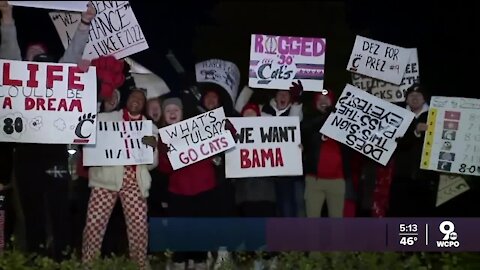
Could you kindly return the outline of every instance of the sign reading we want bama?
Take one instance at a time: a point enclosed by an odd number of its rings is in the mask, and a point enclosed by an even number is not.
[[[162,142],[167,145],[169,149],[168,153],[168,157],[173,169],[176,170],[218,154],[235,146],[235,143],[231,134],[228,130],[225,130],[225,123],[226,119],[223,107],[199,115],[160,129],[159,131]]]
[[[270,176],[291,176],[303,174],[301,145],[300,125],[298,117],[239,117],[229,119],[238,131],[235,136],[236,146],[226,152],[225,159],[226,178],[232,178],[259,177]]]
[[[100,56],[112,55],[119,59],[126,57],[149,48],[148,44],[137,20],[128,1],[91,1],[97,12],[96,16],[92,21],[89,34],[89,40],[84,52],[83,58],[89,60],[97,58]],[[49,14],[61,39],[63,45],[66,49],[70,43],[81,20],[81,14],[69,12],[50,12]]]
[[[395,105],[380,99],[362,90],[347,84],[335,107],[335,111],[330,114],[320,131],[321,133],[342,143],[385,166],[390,159],[397,146],[396,139],[403,136],[408,128],[414,117],[414,113]]]
[[[94,144],[96,136],[95,130],[97,107],[96,100],[97,84],[95,67],[91,67],[85,74],[74,64],[44,63],[7,60],[0,60],[0,141],[27,143],[78,144]]]

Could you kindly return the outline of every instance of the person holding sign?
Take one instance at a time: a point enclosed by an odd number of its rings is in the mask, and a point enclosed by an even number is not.
[[[91,21],[96,17],[96,10],[91,2],[89,2],[85,12],[82,13],[81,17],[81,21],[70,44],[62,57],[59,61],[61,63],[80,63],[80,61],[89,38],[89,33]],[[2,45],[0,48],[0,59],[21,60],[21,52],[18,44],[15,25],[12,13],[12,8],[8,3],[8,1],[0,1],[0,9],[2,13],[2,24],[1,29],[2,41]],[[42,42],[33,42],[26,48],[24,60],[29,61],[35,61],[35,57],[47,56],[47,49]],[[49,60],[54,60],[50,56]],[[56,61],[47,61],[51,63]]]
[[[112,210],[119,196],[123,207],[127,230],[130,258],[136,261],[140,269],[146,269],[147,259],[148,228],[147,217],[147,201],[148,193],[151,183],[151,177],[148,170],[157,167],[158,155],[154,152],[154,163],[150,165],[116,166],[93,167],[89,168],[89,185],[92,189],[88,206],[87,219],[83,235],[82,260],[86,264],[99,254],[106,227]],[[99,120],[106,121],[134,121],[147,119],[142,114],[145,108],[146,98],[146,92],[140,89],[134,89],[128,99],[125,109],[99,115]],[[158,129],[153,125],[153,134],[142,138],[143,143],[156,149],[157,145]]]
[[[14,228],[15,213],[13,205],[13,199],[12,184],[13,158],[12,160],[13,152],[13,144],[5,142],[0,142],[0,209],[0,253],[2,252],[13,234]]]
[[[423,217],[431,215],[435,204],[436,188],[436,184],[439,178],[438,173],[431,171],[421,170],[420,166],[425,133],[428,127],[427,122],[429,106],[427,105],[428,95],[424,88],[419,84],[413,84],[406,92],[406,108],[415,113],[415,118],[411,124],[404,137],[398,139],[398,145],[396,153],[396,167],[394,175],[394,180],[392,184],[392,194],[389,215],[396,217]]]
[[[214,160],[211,158],[205,159],[174,171],[167,155],[169,150],[167,145],[160,141],[159,152],[159,169],[161,173],[168,174],[169,180],[168,190],[169,194],[169,198],[167,211],[169,217],[212,217],[217,216],[219,203],[215,190],[217,183]],[[183,120],[183,105],[181,100],[175,97],[171,97],[164,100],[162,105],[164,121],[167,126],[175,124]],[[206,269],[207,252],[177,252],[173,254],[174,269],[185,269],[186,262],[190,259],[196,263],[195,269]]]
[[[46,249],[42,248],[50,237],[53,239],[51,245],[52,257],[58,260],[65,258],[64,252],[71,243],[71,239],[69,211],[69,186],[71,178],[68,168],[68,154],[66,145],[50,144],[44,144],[40,142],[36,144],[15,144],[14,160],[15,164],[15,173],[20,203],[25,221],[26,252],[44,253]],[[18,44],[15,24],[12,13],[12,8],[7,1],[0,1],[0,10],[2,14],[1,27],[2,43],[0,49],[0,57],[13,60],[22,60],[21,51]],[[95,17],[96,13],[91,3],[82,14],[82,24],[75,35],[74,40],[60,60],[61,63],[79,63],[87,42],[91,20]],[[26,50],[24,60],[39,62],[56,62],[55,58],[47,54],[47,48],[37,42],[30,44]],[[50,236],[47,229],[47,222],[52,227]],[[39,159],[39,153],[49,153]],[[28,165],[27,171],[23,166]]]
[[[314,107],[316,111],[316,115],[312,118],[302,122],[302,142],[304,142],[304,154],[305,190],[305,195],[306,211],[307,217],[320,217],[324,202],[327,201],[328,213],[328,217],[343,217],[344,206],[344,202],[346,198],[347,184],[349,188],[351,183],[350,151],[349,148],[334,140],[320,133],[319,131],[327,119],[335,103],[334,96],[332,91],[323,91],[314,95]]]
[[[303,86],[299,80],[297,83],[293,82],[289,90],[278,90],[273,99],[271,99],[269,103],[261,106],[261,116],[298,116],[300,121],[302,121],[303,117],[301,98],[303,91]],[[275,181],[278,212],[280,217],[295,217],[302,212],[303,208],[299,203],[303,203],[303,200],[299,201],[296,197],[296,192],[299,183],[298,177],[278,177]]]

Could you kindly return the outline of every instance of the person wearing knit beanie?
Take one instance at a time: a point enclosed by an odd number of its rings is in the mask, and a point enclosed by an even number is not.
[[[101,111],[104,112],[111,112],[115,110],[119,107],[121,96],[120,91],[117,89],[116,88],[112,94],[112,96],[104,100],[102,104],[103,105]]]
[[[169,125],[177,123],[183,120],[183,105],[181,99],[180,99],[176,97],[172,97],[164,100],[162,104],[162,111],[165,121],[166,124]]]
[[[343,217],[345,202],[346,199],[351,199],[353,195],[352,193],[350,177],[350,150],[345,146],[319,132],[335,105],[335,97],[333,91],[325,90],[314,94],[313,104],[316,112],[314,117],[307,119],[302,122],[302,140],[304,152],[305,192],[305,197],[306,213],[307,217],[320,217],[323,205],[327,204],[329,217]]]
[[[216,186],[217,182],[214,162],[210,159],[205,159],[192,163],[185,167],[175,170],[173,170],[168,154],[170,152],[174,155],[180,151],[160,140],[158,148],[159,162],[158,169],[161,174],[167,175],[168,179],[168,206],[166,209],[167,216],[172,217],[215,216],[218,206]],[[173,269],[185,269],[186,264],[189,260],[193,260],[195,264],[195,269],[206,269],[207,252],[176,252],[172,254]],[[181,100],[176,97],[169,97],[164,100],[162,104],[163,114],[166,126],[175,124],[183,120],[183,105]],[[181,127],[178,132],[183,132]],[[176,134],[175,130],[171,135]]]
[[[334,91],[324,90],[321,92],[315,93],[313,101],[314,101],[314,108],[323,113],[326,113],[328,109],[335,105],[335,96],[333,92]]]
[[[47,46],[42,42],[31,42],[27,47],[25,55],[25,60],[29,61],[33,61],[36,55],[45,54],[48,52]]]
[[[417,119],[422,113],[428,111],[428,106],[427,102],[428,98],[428,95],[424,88],[418,84],[415,84],[410,87],[407,90],[405,95],[406,99],[407,109],[415,113]],[[424,131],[425,126],[422,125],[422,126],[421,130],[416,132]]]
[[[260,116],[261,114],[259,105],[254,103],[249,103],[245,105],[241,112],[241,115],[245,117],[251,117]]]

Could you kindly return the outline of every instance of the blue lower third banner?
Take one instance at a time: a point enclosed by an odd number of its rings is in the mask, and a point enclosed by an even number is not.
[[[478,230],[480,226],[480,218],[384,218],[380,219],[372,218],[315,218],[151,218],[149,222],[149,246],[151,251],[207,251],[225,247],[231,251],[373,251],[377,252],[392,251],[480,251],[480,234]]]

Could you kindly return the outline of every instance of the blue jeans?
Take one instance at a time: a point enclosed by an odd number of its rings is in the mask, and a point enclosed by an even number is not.
[[[291,177],[278,177],[275,181],[275,186],[278,217],[292,217],[305,216],[304,190],[305,186],[303,179],[300,177],[293,176]]]
[[[299,177],[295,179],[294,183],[294,187],[296,204],[296,216],[299,217],[306,217],[306,213],[305,198],[304,193],[305,195],[305,181],[303,177]]]

